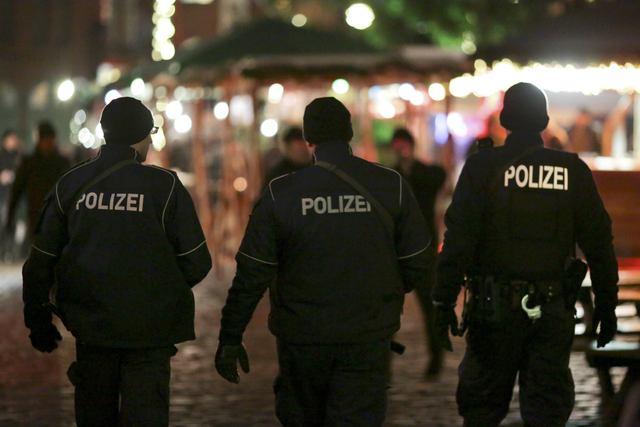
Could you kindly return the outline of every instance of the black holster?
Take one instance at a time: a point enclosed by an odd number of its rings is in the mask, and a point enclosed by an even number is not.
[[[489,276],[490,277],[479,277],[468,279],[465,285],[469,294],[467,300],[465,301],[464,320],[466,324],[480,323],[489,325],[502,323],[510,309],[509,295],[508,294],[509,289],[502,283]]]

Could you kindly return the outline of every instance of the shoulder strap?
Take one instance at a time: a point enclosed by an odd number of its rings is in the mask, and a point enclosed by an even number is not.
[[[393,218],[387,210],[369,191],[356,180],[344,171],[334,164],[322,161],[316,161],[315,165],[329,171],[348,184],[364,197],[373,207],[378,214],[380,219],[392,238],[393,239],[395,227]]]
[[[510,167],[515,165],[519,161],[526,157],[530,154],[536,151],[540,150],[544,148],[543,146],[536,145],[531,147],[530,147],[517,155],[503,166],[493,177],[488,188],[491,193],[493,191],[500,181],[503,175]]]
[[[88,190],[92,187],[112,174],[118,170],[128,165],[138,163],[132,159],[128,159],[117,163],[108,168],[96,176],[81,187],[74,195],[72,199],[73,204],[77,203],[77,199]]]

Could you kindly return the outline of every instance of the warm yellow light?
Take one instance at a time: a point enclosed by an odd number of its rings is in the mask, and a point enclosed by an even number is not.
[[[57,96],[59,100],[64,102],[70,100],[73,96],[75,92],[75,86],[73,82],[69,79],[67,79],[60,83],[57,89]]]
[[[377,109],[376,107],[377,112],[381,117],[385,119],[389,119],[393,118],[396,114],[397,112],[395,107],[392,102],[386,101],[382,101],[377,104]]]
[[[404,83],[399,86],[398,91],[398,96],[402,99],[406,101],[410,101],[414,95],[414,94],[416,90],[413,84],[409,83]]]
[[[175,120],[176,119],[183,113],[183,106],[181,102],[177,100],[175,100],[168,103],[165,113],[169,119]]]
[[[279,126],[277,121],[273,119],[267,119],[262,122],[262,123],[260,127],[260,131],[262,135],[268,138],[275,136],[277,134]]]
[[[349,91],[350,87],[350,85],[348,81],[344,79],[340,78],[333,81],[332,85],[332,89],[335,93],[340,95],[345,94]]]
[[[221,101],[223,102],[218,102],[214,107],[213,112],[216,119],[221,120],[225,120],[229,115],[230,109],[228,104],[229,103]]]
[[[428,91],[429,97],[435,101],[441,101],[445,99],[446,95],[446,90],[444,86],[440,83],[433,83],[428,87]]]
[[[192,127],[192,121],[191,119],[188,115],[184,114],[176,118],[174,122],[174,126],[175,130],[179,133],[184,134],[190,131]]]
[[[163,44],[162,45],[160,49],[160,55],[163,60],[168,60],[172,58],[175,54],[175,46],[170,42],[168,41]]]
[[[136,78],[131,82],[130,87],[131,93],[134,97],[138,97],[144,94],[145,88],[145,84],[144,80],[140,78]]]
[[[238,177],[234,179],[233,184],[233,188],[238,192],[245,192],[248,187],[248,182],[246,178],[242,177]]]
[[[105,95],[104,102],[105,100],[105,105],[109,104],[112,100],[119,98],[122,96],[118,90],[112,89],[113,90],[109,90]]]
[[[307,22],[307,18],[305,15],[301,14],[297,14],[292,17],[292,18],[291,22],[293,26],[300,27],[305,26]]]
[[[268,92],[268,98],[269,102],[274,103],[279,103],[282,99],[284,93],[284,89],[283,85],[278,83],[274,83],[269,87]]]
[[[359,30],[363,30],[369,28],[372,24],[375,19],[375,15],[374,12],[370,6],[364,3],[355,3],[350,6],[345,12],[345,16],[347,24],[354,28]]]
[[[473,77],[468,73],[464,75],[453,79],[449,82],[449,90],[451,94],[455,97],[462,98],[466,97],[470,95],[472,91],[472,81]]]
[[[467,74],[452,79],[450,83],[450,92],[455,96],[464,96],[470,92],[479,97],[488,97],[506,90],[515,83],[522,81],[530,82],[544,90],[552,92],[565,92],[582,93],[588,95],[595,95],[608,90],[624,93],[640,91],[640,67],[632,64],[618,64],[614,62],[595,66],[578,67],[571,64],[546,64],[534,63],[524,66],[518,65],[507,59],[495,62],[490,68],[484,62],[476,61],[474,75]]]

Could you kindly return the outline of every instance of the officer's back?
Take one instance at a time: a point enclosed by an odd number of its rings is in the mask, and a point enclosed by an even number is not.
[[[126,143],[118,143],[118,135],[106,135],[110,142],[102,147],[97,156],[71,169],[60,178],[49,196],[48,205],[41,222],[49,228],[46,233],[40,233],[35,248],[59,257],[56,267],[59,285],[55,299],[65,317],[65,323],[79,340],[92,345],[126,347],[144,347],[166,345],[194,338],[193,327],[194,302],[190,287],[202,279],[210,267],[210,260],[203,235],[189,195],[174,172],[153,166],[143,165],[141,155]],[[117,132],[129,131],[121,123],[122,117],[117,117]],[[109,119],[108,113],[116,109],[110,108],[103,115],[103,122]]]
[[[272,326],[290,331],[299,340],[307,334],[310,339],[352,340],[354,336],[363,341],[371,340],[370,334],[387,335],[398,327],[397,314],[401,308],[404,290],[396,259],[424,248],[411,247],[412,242],[422,242],[423,235],[403,236],[403,247],[395,249],[395,230],[389,230],[382,225],[379,214],[364,196],[331,172],[315,166],[273,180],[267,188],[283,243],[277,285],[279,303],[289,308],[275,315]],[[363,160],[351,154],[349,146],[343,142],[324,142],[316,147],[316,158],[337,165],[365,187],[400,224],[399,230],[406,226],[421,227],[424,223],[417,218],[417,211],[410,219],[407,207],[413,196],[398,172]]]
[[[468,160],[468,173],[484,185],[488,197],[484,200],[486,212],[483,238],[478,253],[478,274],[500,273],[510,277],[537,279],[551,279],[562,277],[566,256],[572,252],[574,243],[573,227],[574,221],[574,210],[584,208],[575,204],[580,190],[579,185],[586,177],[582,162],[573,154],[543,148],[538,137],[514,134],[508,137],[504,146],[482,150]]]

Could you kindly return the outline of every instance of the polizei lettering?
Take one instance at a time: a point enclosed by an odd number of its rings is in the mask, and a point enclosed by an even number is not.
[[[340,196],[331,196],[311,198],[301,198],[302,214],[305,217],[310,210],[320,215],[327,214],[361,213],[370,212],[372,207],[363,195],[342,195]]]
[[[110,194],[90,192],[83,194],[76,203],[76,210],[79,210],[81,206],[87,209],[92,210],[124,211],[133,212],[142,212],[144,207],[144,194],[128,193],[114,193]]]
[[[556,190],[568,191],[569,187],[569,182],[568,169],[562,167],[546,165],[539,165],[537,166],[529,165],[510,166],[504,173],[504,187],[509,187],[512,180],[518,188],[524,188]]]

